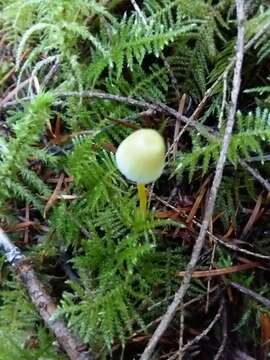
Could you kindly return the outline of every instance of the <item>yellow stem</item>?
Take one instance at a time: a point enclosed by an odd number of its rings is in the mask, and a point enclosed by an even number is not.
[[[147,201],[146,189],[144,184],[139,184],[141,183],[137,184],[139,198],[140,204],[140,208],[142,212],[142,213],[146,213]]]

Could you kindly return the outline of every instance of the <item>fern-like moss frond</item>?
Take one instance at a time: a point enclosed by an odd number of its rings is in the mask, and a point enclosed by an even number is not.
[[[270,120],[270,113],[268,109],[263,109],[257,108],[256,112],[245,115],[240,112],[237,113],[236,130],[232,137],[228,152],[228,160],[236,166],[238,157],[241,157],[242,159],[249,160],[251,154],[255,155],[256,154],[262,156],[265,144],[270,141],[270,130],[269,126]],[[187,153],[183,153],[179,155],[179,159],[176,171],[182,172],[187,169],[189,175],[189,179],[191,180],[197,167],[201,167],[204,175],[208,170],[210,165],[216,162],[219,155],[221,143],[220,137],[206,141],[195,134],[192,136],[193,142],[193,148],[191,152]]]
[[[1,182],[0,199],[1,208],[4,207],[5,202],[8,198],[13,196],[34,204],[39,208],[42,206],[38,196],[34,195],[30,188],[36,189],[38,194],[48,196],[49,192],[48,188],[36,174],[27,167],[28,160],[32,157],[36,157],[35,147],[41,133],[50,115],[50,109],[53,99],[50,94],[41,94],[30,104],[26,105],[24,113],[20,115],[16,114],[8,119],[14,133],[14,136],[8,141],[3,141],[2,146],[4,150],[1,155],[0,162],[0,180]]]

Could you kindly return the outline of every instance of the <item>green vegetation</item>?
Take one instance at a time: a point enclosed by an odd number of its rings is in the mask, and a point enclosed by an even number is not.
[[[59,305],[59,314],[64,316],[68,324],[101,358],[119,359],[121,350],[127,348],[136,358],[142,351],[155,326],[150,324],[163,315],[180,282],[178,272],[184,270],[198,231],[196,224],[186,223],[186,219],[207,178],[212,179],[221,146],[230,98],[233,67],[228,67],[234,52],[236,34],[235,5],[233,0],[150,0],[138,1],[141,12],[135,11],[130,2],[120,0],[108,1],[86,0],[0,0],[0,226],[12,232],[11,237],[33,260],[38,275]],[[269,65],[270,48],[269,44],[270,32],[269,27],[246,52],[236,124],[229,149],[226,168],[216,204],[213,234],[221,237],[227,234],[227,241],[237,238],[250,242],[240,247],[270,256],[267,222],[268,197],[261,185],[238,162],[243,159],[258,169],[265,178],[269,177],[270,106]],[[175,158],[169,154],[165,172],[150,191],[150,212],[144,218],[138,209],[136,187],[121,176],[115,164],[113,150],[134,128],[151,127],[162,133],[170,147],[173,142],[175,119],[164,112],[137,115],[142,109],[128,103],[82,96],[81,92],[95,90],[157,104],[161,102],[178,110],[181,95],[187,95],[183,114],[188,117],[195,110],[209,87],[218,80],[217,87],[196,120],[206,131],[201,132],[189,126],[179,140]],[[1,257],[0,318],[0,360],[66,359],[65,355],[59,350],[21,287]],[[255,358],[260,344],[261,314],[268,313],[266,308],[236,292],[231,314],[232,325],[228,335],[253,330],[243,342]],[[229,298],[223,277],[215,277],[210,285],[223,291],[215,290],[207,315],[198,304],[186,309],[186,325],[201,331],[218,308],[221,295]],[[270,13],[265,0],[247,2],[246,44],[270,22]],[[212,261],[213,244],[210,236],[200,262],[200,270],[208,270],[211,263],[216,267],[228,267],[239,264],[239,254],[218,245]],[[266,271],[257,269],[226,276],[228,281],[233,280],[266,297],[270,295]],[[186,301],[201,295],[205,305],[208,279],[193,279]],[[179,321],[177,317],[171,327],[171,345],[161,345],[157,356],[178,349]],[[263,197],[260,213],[244,237],[240,236],[261,193]],[[59,197],[47,204],[62,173],[64,178]],[[221,337],[219,331],[208,336],[214,340],[209,350],[212,355],[217,351]],[[196,213],[196,219],[200,222],[205,196]],[[27,221],[33,222],[20,230],[16,225]],[[187,330],[184,335],[188,341],[193,335]],[[64,96],[69,91],[75,92],[75,96]],[[146,333],[147,340],[137,340]],[[202,348],[197,359],[206,351]],[[29,231],[25,242],[25,228]],[[232,348],[237,345],[229,341]]]

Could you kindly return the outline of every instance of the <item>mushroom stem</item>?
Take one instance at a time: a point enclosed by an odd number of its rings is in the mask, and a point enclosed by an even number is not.
[[[139,198],[140,204],[140,208],[142,213],[144,214],[146,213],[147,201],[146,189],[144,184],[140,183],[138,183],[137,186]]]

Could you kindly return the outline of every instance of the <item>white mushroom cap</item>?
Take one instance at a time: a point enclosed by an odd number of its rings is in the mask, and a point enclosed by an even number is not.
[[[137,183],[147,184],[154,181],[159,178],[163,170],[165,162],[165,143],[163,138],[156,130],[150,129],[141,129],[134,132],[121,142],[116,153],[116,160],[117,166],[121,173],[128,179]]]

